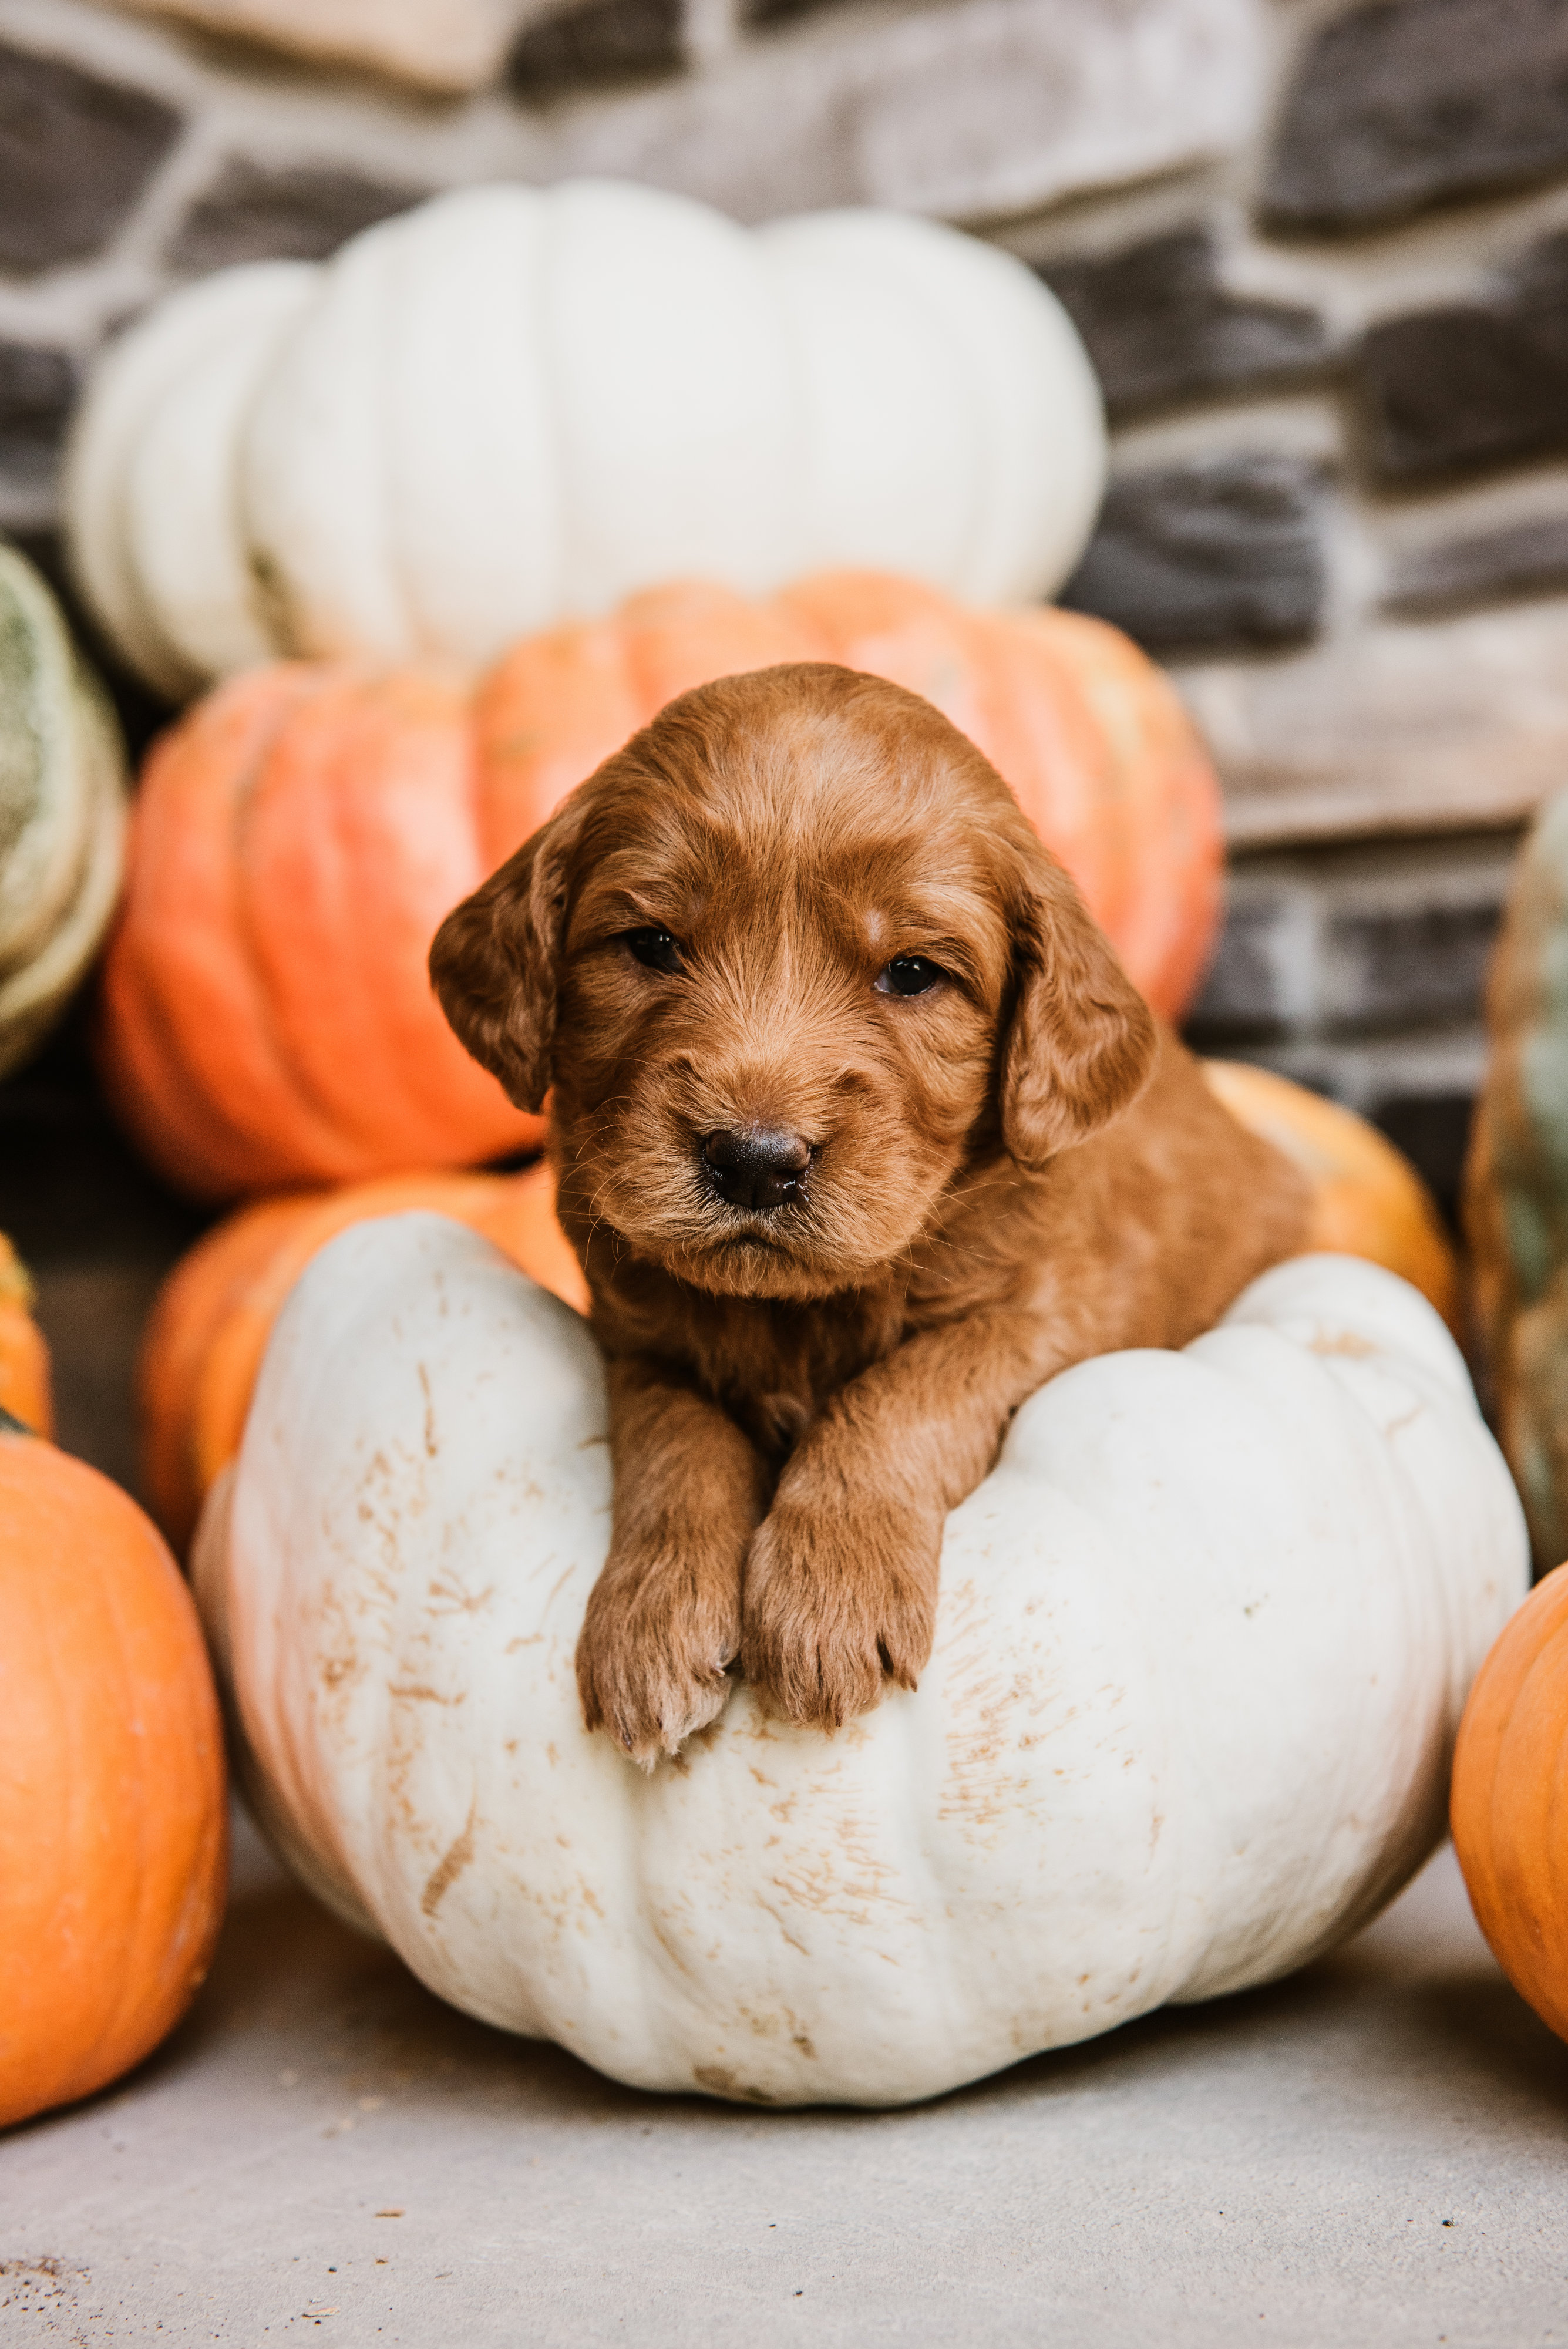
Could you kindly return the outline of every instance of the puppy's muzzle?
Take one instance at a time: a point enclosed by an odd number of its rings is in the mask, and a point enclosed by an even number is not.
[[[710,1192],[730,1205],[754,1211],[771,1211],[802,1199],[812,1153],[805,1138],[790,1132],[753,1127],[744,1131],[717,1131],[703,1138],[701,1155],[703,1178]]]

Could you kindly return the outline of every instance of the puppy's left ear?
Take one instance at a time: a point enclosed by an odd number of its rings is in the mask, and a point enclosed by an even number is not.
[[[574,795],[504,865],[447,916],[437,932],[428,958],[431,984],[451,1026],[472,1056],[498,1078],[513,1102],[527,1112],[538,1112],[550,1084],[557,1006],[557,969],[566,908],[569,855],[580,829],[582,813]]]
[[[1002,1052],[1000,1108],[1004,1145],[1020,1165],[1037,1173],[1057,1154],[1085,1140],[1137,1101],[1151,1076],[1158,1041],[1153,1016],[1090,916],[1066,871],[1042,849],[1029,857],[1025,894],[1015,921],[1017,994]]]

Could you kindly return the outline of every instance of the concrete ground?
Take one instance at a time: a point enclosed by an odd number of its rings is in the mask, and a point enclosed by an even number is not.
[[[509,2039],[440,2006],[387,1952],[356,1939],[293,1888],[242,1827],[231,1911],[214,1970],[187,2023],[130,2082],[85,2106],[0,2137],[0,2349],[50,2341],[263,2344],[319,2330],[337,2344],[454,2349],[598,2344],[1029,2344],[1055,2349],[1223,2349],[1246,2342],[1314,2349],[1522,2349],[1568,2339],[1568,2053],[1513,1995],[1477,1935],[1450,1854],[1347,1950],[1276,1988],[1160,2015],[912,2112],[780,2114],[645,2096],[604,2081],[556,2050]],[[39,1274],[41,1316],[56,1350],[62,1442],[134,1483],[131,1364],[139,1323],[161,1272],[199,1221],[139,1171],[107,1123],[71,1042],[0,1093],[0,1217]]]
[[[1275,1988],[1155,2017],[1075,2052],[1037,2059],[932,2106],[891,2114],[769,2113],[626,2091],[551,2048],[507,2038],[441,2007],[387,1953],[355,1938],[286,1882],[247,1832],[218,1963],[192,2014],[162,2051],[117,2092],[0,2138],[0,2342],[264,2343],[317,2330],[339,2344],[1088,2344],[1096,2349],[1228,2349],[1232,2343],[1515,2349],[1568,2339],[1568,2054],[1517,2000],[1480,1941],[1447,1851],[1386,1917],[1338,1956]]]

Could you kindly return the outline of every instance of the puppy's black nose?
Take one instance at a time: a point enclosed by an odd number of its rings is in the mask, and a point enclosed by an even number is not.
[[[701,1154],[710,1187],[726,1202],[752,1210],[771,1210],[801,1198],[811,1154],[810,1146],[801,1136],[784,1131],[753,1128],[743,1131],[718,1131],[704,1137]]]

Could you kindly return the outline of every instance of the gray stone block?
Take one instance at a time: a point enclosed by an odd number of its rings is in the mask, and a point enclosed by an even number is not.
[[[1480,1018],[1486,970],[1501,916],[1501,902],[1417,905],[1328,913],[1324,936],[1324,1015],[1330,1029],[1342,1033],[1440,1024]]]
[[[29,273],[95,253],[117,232],[180,132],[178,114],[145,91],[102,79],[59,59],[8,46],[0,48],[0,268]]]
[[[1284,1037],[1312,1024],[1318,1007],[1319,920],[1315,897],[1310,887],[1285,878],[1250,890],[1231,885],[1221,935],[1200,995],[1188,1015],[1187,1030],[1199,1049],[1220,1052],[1241,1041]]]
[[[1558,599],[1417,623],[1366,620],[1288,660],[1182,662],[1176,680],[1209,744],[1223,781],[1227,835],[1237,846],[1511,824],[1523,820],[1568,771],[1568,599]]]
[[[1384,0],[1334,17],[1308,42],[1286,98],[1262,191],[1262,217],[1274,230],[1355,230],[1568,170],[1568,12],[1559,0]]]
[[[1096,364],[1112,418],[1116,420],[1206,394],[1294,379],[1321,369],[1332,353],[1323,319],[1308,308],[1231,295],[1220,283],[1213,236],[1201,227],[1182,229],[1098,257],[1047,262],[1039,272],[1072,315]]]
[[[1384,602],[1386,610],[1412,616],[1439,613],[1489,600],[1568,590],[1568,514],[1501,526],[1408,550],[1397,558]]]
[[[1064,605],[1112,620],[1149,651],[1164,653],[1196,647],[1264,647],[1297,644],[1312,636],[1318,624],[1325,585],[1318,528],[1322,471],[1309,460],[1280,455],[1242,452],[1135,474],[1114,482],[1085,559],[1061,596]]]
[[[352,234],[421,201],[429,189],[373,180],[347,169],[310,164],[273,170],[239,157],[229,161],[185,217],[169,250],[170,265],[196,274],[237,263],[271,258],[314,260],[327,257]]]
[[[939,0],[889,15],[872,7],[835,9],[805,36],[745,44],[705,74],[566,125],[554,156],[556,171],[611,171],[704,198],[748,222],[836,203],[878,203],[963,222],[1023,212],[1089,189],[1120,185],[1240,150],[1258,126],[1262,102],[1261,0]]]
[[[1514,860],[1516,834],[1314,847],[1237,861],[1231,873],[1225,927],[1203,993],[1189,1017],[1189,1034],[1207,1050],[1272,1040],[1358,1041],[1393,1033],[1415,1036],[1480,1027],[1486,968],[1501,916]]]
[[[739,16],[744,24],[755,29],[788,23],[834,8],[855,5],[855,0],[739,0]]]
[[[0,473],[12,481],[31,482],[46,480],[53,473],[76,392],[78,372],[70,357],[62,351],[0,341]]]
[[[1367,330],[1354,357],[1352,378],[1360,404],[1366,459],[1375,479],[1390,483],[1411,482],[1533,460],[1568,448],[1568,239],[1557,237],[1536,248],[1493,302],[1449,305],[1385,319]]]
[[[109,5],[141,15],[182,19],[215,43],[243,74],[254,70],[238,46],[275,48],[314,67],[349,67],[405,82],[444,97],[475,90],[495,80],[518,26],[536,7],[536,0],[109,0]]]
[[[515,93],[525,101],[546,99],[567,91],[676,73],[684,65],[681,0],[581,0],[581,5],[556,12],[529,26],[519,37],[509,60],[506,78]]]

